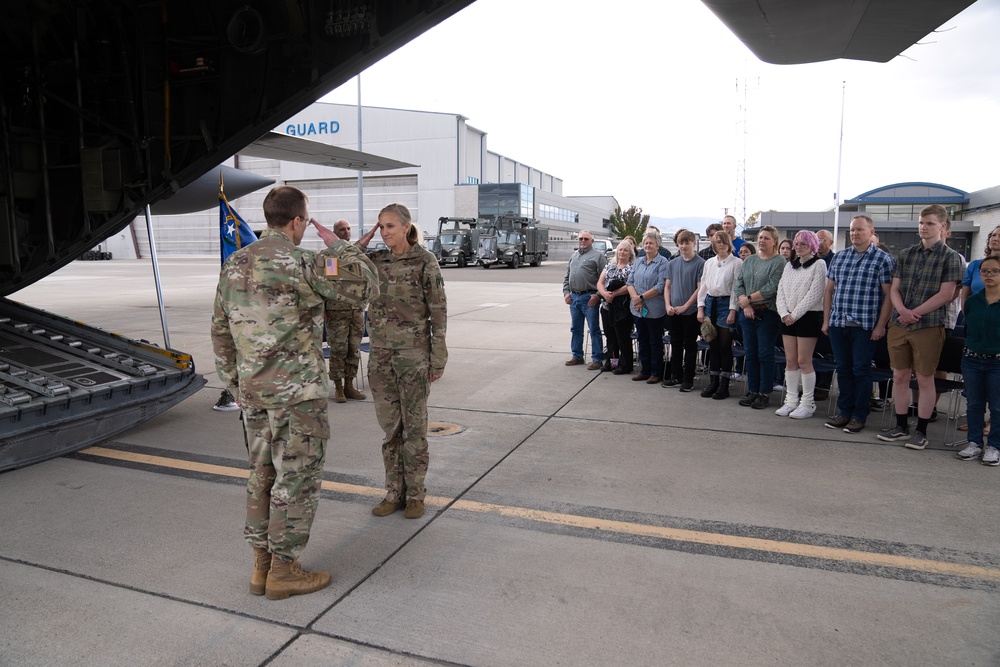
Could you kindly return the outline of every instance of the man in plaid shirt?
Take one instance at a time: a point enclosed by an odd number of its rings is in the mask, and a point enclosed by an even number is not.
[[[823,332],[828,334],[836,361],[839,392],[837,405],[840,413],[823,424],[830,429],[842,429],[848,433],[857,433],[864,429],[869,412],[872,381],[871,364],[877,341],[886,335],[886,327],[892,308],[889,295],[895,260],[873,242],[873,219],[863,214],[854,217],[849,225],[852,248],[834,254],[829,271],[825,295]]]
[[[890,296],[894,308],[887,334],[888,347],[896,388],[894,399],[897,424],[887,432],[878,434],[879,440],[890,441],[907,440],[904,446],[911,449],[924,449],[927,443],[926,431],[936,400],[934,378],[945,337],[945,306],[954,298],[956,286],[963,278],[961,255],[944,244],[944,231],[948,216],[944,207],[934,204],[921,209],[918,230],[920,243],[901,251],[893,274]],[[908,398],[905,389],[909,383],[911,370],[915,373],[920,394],[918,404],[918,424],[911,437],[908,422]]]

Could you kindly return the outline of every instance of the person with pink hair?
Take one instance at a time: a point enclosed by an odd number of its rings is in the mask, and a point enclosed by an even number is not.
[[[781,332],[786,358],[785,384],[786,396],[784,404],[776,410],[775,415],[797,419],[807,419],[815,413],[815,399],[816,375],[812,363],[813,353],[823,325],[823,302],[826,284],[826,263],[817,255],[820,245],[817,235],[805,229],[797,233],[793,241],[795,256],[784,268],[778,287],[776,299],[777,311],[782,323]],[[798,393],[800,382],[802,389],[801,400]]]

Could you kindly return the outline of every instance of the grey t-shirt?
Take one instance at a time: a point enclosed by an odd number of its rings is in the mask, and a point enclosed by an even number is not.
[[[666,279],[670,281],[669,287],[670,293],[670,306],[677,307],[683,305],[697,290],[702,277],[705,260],[697,255],[687,261],[679,255],[670,261],[667,267]],[[685,315],[697,314],[697,301],[693,305],[681,314]]]

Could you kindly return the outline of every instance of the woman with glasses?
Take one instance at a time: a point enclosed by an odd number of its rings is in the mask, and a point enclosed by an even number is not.
[[[979,270],[983,259],[977,259],[968,264],[962,284],[961,297],[964,312],[964,304],[968,297],[984,288],[984,283],[980,276]],[[1000,256],[1000,226],[998,226],[988,235],[984,254],[984,258],[995,256]]]
[[[738,402],[742,406],[749,406],[755,409],[766,409],[769,405],[769,396],[774,386],[775,360],[775,346],[781,322],[777,312],[776,297],[779,282],[787,262],[777,252],[777,230],[771,225],[760,228],[757,239],[758,252],[744,259],[739,275],[736,280],[734,291],[740,311],[739,318],[746,355],[745,360],[748,388],[748,394]]]
[[[962,371],[967,401],[968,427],[968,446],[956,455],[960,460],[973,460],[980,457],[983,465],[1000,466],[1000,431],[991,432],[987,443],[985,434],[984,413],[988,405],[992,421],[1000,420],[1000,337],[996,336],[1000,328],[1000,256],[993,254],[980,261],[979,274],[984,286],[982,290],[973,293],[964,303],[966,332],[965,347],[962,363]]]
[[[737,318],[737,305],[732,293],[743,262],[733,254],[732,240],[726,232],[720,231],[711,238],[716,255],[705,262],[701,285],[698,294],[698,322],[703,323],[706,318],[716,326],[716,336],[709,344],[709,358],[710,384],[700,393],[702,397],[721,400],[729,397],[729,386],[733,364],[733,335]]]
[[[963,314],[965,310],[964,303],[974,293],[982,290],[985,286],[980,273],[981,264],[987,257],[1000,257],[1000,226],[996,226],[987,237],[984,259],[973,260],[968,266],[962,283],[961,294],[961,301]],[[985,434],[988,435],[990,431],[990,421],[985,424]],[[968,430],[968,423],[958,426],[958,430]]]
[[[812,363],[813,353],[823,325],[823,302],[826,285],[826,263],[817,256],[820,243],[817,235],[810,231],[802,230],[795,235],[793,243],[796,256],[785,265],[777,290],[776,301],[777,313],[782,322],[781,333],[786,359],[785,381],[786,395],[785,403],[774,412],[779,416],[805,420],[815,413],[815,396],[816,376]],[[798,393],[801,380],[802,396],[800,401]]]
[[[668,260],[659,253],[662,238],[658,232],[650,231],[645,234],[642,245],[644,252],[636,261],[626,284],[631,299],[630,309],[635,321],[638,341],[640,368],[639,372],[632,377],[632,381],[645,381],[649,384],[658,384],[662,377],[664,357],[663,337],[666,314],[666,306],[663,296],[666,278]]]

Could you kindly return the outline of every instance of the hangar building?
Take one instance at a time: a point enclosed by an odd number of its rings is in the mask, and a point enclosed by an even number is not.
[[[381,208],[396,201],[406,205],[425,234],[436,233],[438,217],[493,217],[500,215],[531,216],[550,231],[550,259],[565,259],[576,246],[575,238],[581,230],[590,230],[598,238],[609,238],[609,218],[618,205],[613,196],[565,197],[562,180],[556,176],[488,149],[487,133],[468,124],[468,118],[458,114],[371,107],[361,107],[361,150],[416,166],[363,175],[364,230],[371,229]],[[312,216],[329,226],[340,217],[352,221],[356,239],[359,233],[358,171],[236,155],[226,164],[298,187],[309,195]],[[152,217],[157,251],[160,257],[218,256],[219,251],[218,210],[214,209],[198,214]],[[359,112],[355,105],[316,103],[276,128],[276,132],[351,149],[358,149]],[[142,218],[104,245],[117,258],[149,257],[149,246]],[[268,188],[231,202],[255,231],[265,227],[261,205]],[[309,232],[302,246],[317,249],[323,244]]]

